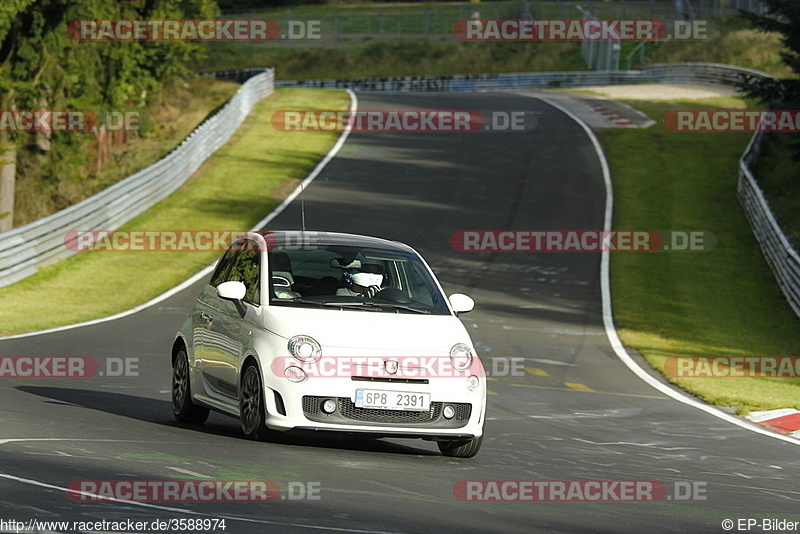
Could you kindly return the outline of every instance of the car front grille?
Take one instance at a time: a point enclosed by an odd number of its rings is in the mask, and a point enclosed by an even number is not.
[[[394,424],[414,426],[434,426],[438,428],[457,428],[466,425],[471,415],[472,406],[468,403],[454,403],[432,402],[429,411],[412,411],[377,409],[373,409],[357,407],[351,399],[346,397],[333,398],[337,403],[337,411],[331,414],[327,414],[321,410],[322,402],[332,397],[304,396],[302,400],[303,410],[307,418],[313,421],[336,423],[344,423],[357,422],[376,425],[387,424]],[[454,417],[448,420],[441,415],[444,405],[451,405],[455,411]]]
[[[338,409],[340,414],[345,418],[358,421],[379,422],[385,423],[430,422],[437,419],[441,415],[442,406],[442,402],[432,402],[429,411],[410,411],[361,408],[356,406],[351,399],[339,397],[338,400]]]

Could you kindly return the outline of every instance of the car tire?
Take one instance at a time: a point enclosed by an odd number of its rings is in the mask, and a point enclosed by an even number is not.
[[[438,441],[437,444],[441,453],[445,456],[461,458],[470,458],[475,456],[479,451],[482,445],[483,435],[469,440],[455,441]]]
[[[265,424],[265,407],[262,383],[258,367],[251,363],[243,370],[239,397],[240,417],[243,432],[247,438],[258,441],[267,441],[272,433]]]
[[[188,355],[186,349],[181,347],[176,355],[173,365],[172,384],[172,404],[173,414],[177,421],[200,424],[206,421],[209,415],[209,409],[198,406],[193,403],[190,384]]]

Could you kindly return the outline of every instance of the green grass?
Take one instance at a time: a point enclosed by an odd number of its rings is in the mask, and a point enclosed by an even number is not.
[[[435,75],[478,74],[537,71],[586,70],[586,66],[580,54],[580,44],[574,43],[542,42],[538,43],[508,42],[461,42],[447,43],[419,40],[394,40],[385,42],[376,42],[357,47],[329,48],[283,48],[260,42],[242,43],[223,42],[209,43],[209,55],[203,62],[192,65],[196,72],[266,66],[276,66],[276,78],[281,80]]]
[[[122,230],[199,230],[246,231],[273,210],[330,148],[340,134],[326,132],[288,133],[276,131],[270,124],[272,112],[283,109],[347,109],[350,101],[344,91],[285,89],[258,103],[234,138],[209,159],[199,171],[178,191],[124,226]],[[79,253],[11,286],[0,289],[0,334],[5,335],[69,324],[114,314],[141,304],[178,284],[213,261],[220,252],[104,252]]]
[[[660,122],[648,129],[606,130],[599,133],[611,167],[615,199],[614,228],[618,229],[671,230],[708,230],[718,237],[715,249],[705,252],[663,252],[611,255],[611,284],[615,320],[623,342],[643,354],[647,361],[661,372],[667,357],[690,356],[787,356],[800,354],[800,322],[787,304],[761,254],[736,197],[739,158],[752,134],[743,133],[678,133],[667,131],[661,120],[669,109],[701,109],[707,106],[685,103],[631,103]],[[755,410],[792,407],[800,408],[800,379],[738,378],[682,378],[674,382],[710,403],[735,408],[740,414]]]

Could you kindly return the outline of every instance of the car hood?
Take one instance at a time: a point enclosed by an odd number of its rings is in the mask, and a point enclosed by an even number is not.
[[[451,315],[428,315],[386,311],[368,311],[300,308],[279,306],[273,306],[266,309],[263,318],[264,329],[286,339],[300,334],[311,336],[319,342],[325,354],[371,355],[414,354],[434,356],[448,355],[454,343],[465,343],[474,349],[467,332],[460,320]]]

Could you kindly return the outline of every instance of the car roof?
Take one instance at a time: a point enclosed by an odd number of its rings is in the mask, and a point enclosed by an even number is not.
[[[256,232],[265,235],[273,235],[278,243],[302,243],[313,246],[321,246],[334,245],[364,247],[371,247],[391,250],[401,252],[416,252],[413,248],[401,242],[370,236],[333,232],[309,230],[265,230]]]

